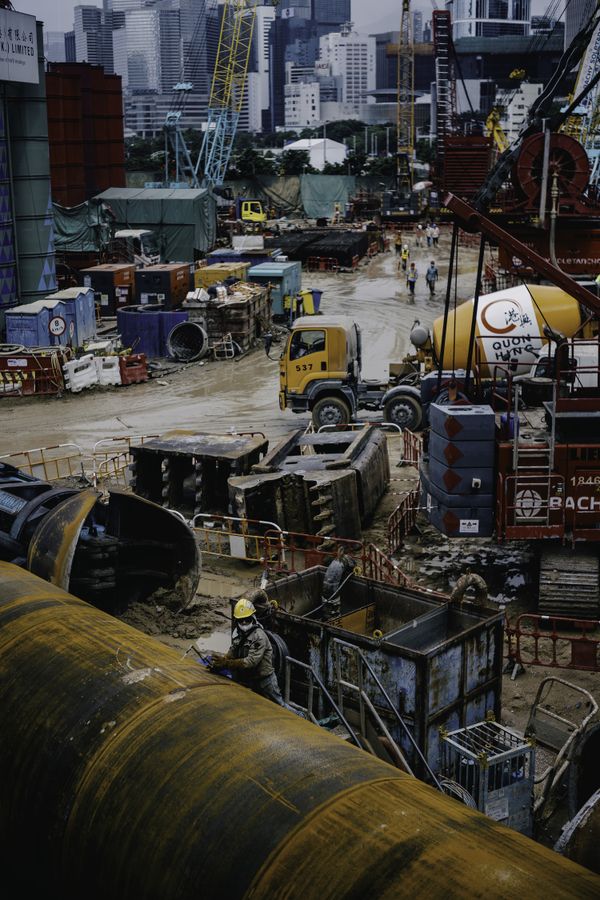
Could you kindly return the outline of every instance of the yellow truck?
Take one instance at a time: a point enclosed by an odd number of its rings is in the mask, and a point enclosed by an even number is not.
[[[473,301],[468,301],[449,314],[443,358],[442,391],[437,377],[442,348],[443,316],[436,320],[431,331],[416,323],[410,334],[416,352],[401,363],[390,365],[390,379],[386,382],[362,380],[361,376],[362,354],[360,329],[356,323],[346,317],[304,316],[295,321],[280,360],[279,406],[296,413],[311,412],[315,427],[346,424],[362,409],[382,411],[384,420],[415,431],[426,422],[428,405],[434,400],[445,403],[449,385],[460,387],[465,378],[473,308]],[[479,303],[475,335],[476,350],[472,364],[484,381],[528,373],[550,342],[552,330],[570,338],[581,329],[586,319],[577,300],[558,287],[540,285],[520,286],[482,296]]]

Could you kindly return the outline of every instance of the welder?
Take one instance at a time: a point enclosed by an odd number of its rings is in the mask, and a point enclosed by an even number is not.
[[[273,655],[271,643],[267,634],[256,618],[256,608],[250,600],[242,597],[235,605],[233,615],[235,622],[231,646],[226,655],[214,654],[212,660],[212,667],[216,669],[227,669],[231,671],[234,679],[281,706],[290,708],[284,701],[278,684],[273,665]]]

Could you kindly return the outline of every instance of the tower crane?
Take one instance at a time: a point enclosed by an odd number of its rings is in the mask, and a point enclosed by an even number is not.
[[[209,100],[207,123],[200,152],[194,164],[184,138],[179,129],[179,117],[176,110],[170,121],[168,116],[165,132],[176,158],[176,168],[189,178],[191,188],[218,187],[223,184],[232,151],[244,98],[257,9],[261,0],[224,0],[220,34]],[[183,95],[191,88],[188,83],[183,82],[174,88]],[[271,0],[271,5],[276,6],[280,0]]]
[[[409,197],[412,189],[412,170],[414,154],[414,50],[410,6],[410,0],[402,0],[402,9],[397,61],[398,81],[397,142],[397,189],[400,196]]]

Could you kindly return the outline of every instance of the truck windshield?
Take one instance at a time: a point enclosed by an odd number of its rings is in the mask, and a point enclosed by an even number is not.
[[[150,256],[159,255],[159,247],[156,233],[150,232],[149,233],[141,235],[141,242],[143,251],[145,255]]]
[[[320,330],[311,330],[309,331],[298,331],[293,334],[290,344],[290,359],[293,360],[313,353],[325,351],[325,332]]]

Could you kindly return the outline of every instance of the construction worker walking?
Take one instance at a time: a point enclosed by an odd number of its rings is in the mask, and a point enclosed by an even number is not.
[[[410,256],[410,251],[408,245],[404,244],[402,248],[400,256],[401,258],[401,265],[402,271],[406,272],[407,268],[408,261]]]
[[[273,654],[269,637],[256,618],[256,609],[253,603],[245,598],[241,598],[235,605],[233,615],[235,622],[231,646],[226,655],[214,654],[212,660],[212,667],[218,669],[225,668],[231,670],[236,680],[280,706],[290,709],[284,701],[278,684],[273,665]]]
[[[415,263],[411,263],[407,273],[407,284],[411,296],[414,296],[415,292],[415,288],[418,277],[418,272],[416,268]]]
[[[425,274],[425,279],[430,292],[430,295],[433,296],[435,292],[435,284],[439,276],[438,270],[433,259],[430,264]]]

